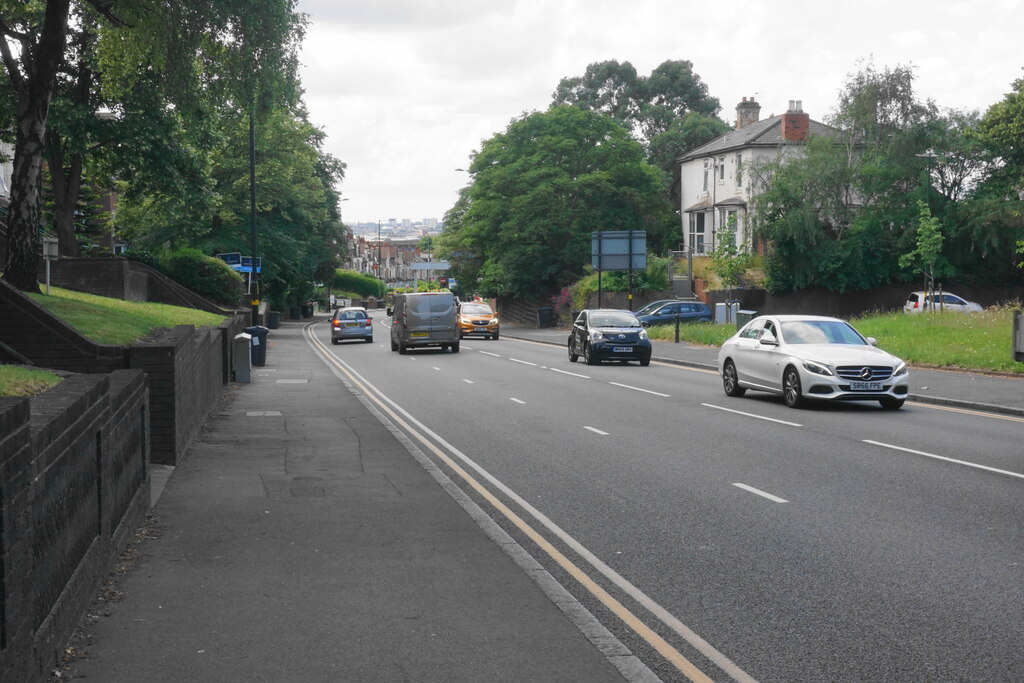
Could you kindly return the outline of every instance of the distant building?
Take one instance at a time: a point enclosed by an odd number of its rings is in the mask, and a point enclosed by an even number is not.
[[[813,120],[802,109],[801,100],[791,100],[786,113],[759,120],[761,106],[754,99],[745,97],[736,107],[736,124],[733,130],[681,156],[677,161],[680,165],[680,191],[684,248],[697,256],[713,252],[718,242],[718,233],[735,220],[737,246],[752,245],[747,209],[749,200],[761,190],[753,180],[748,170],[758,161],[772,161],[803,154],[804,143],[811,136],[825,135],[830,137],[840,134],[839,130]]]

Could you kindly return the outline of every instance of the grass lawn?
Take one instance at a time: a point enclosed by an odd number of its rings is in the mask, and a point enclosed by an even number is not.
[[[35,396],[56,385],[62,380],[59,376],[51,372],[27,368],[23,366],[14,366],[0,365],[0,396]]]
[[[131,302],[51,287],[51,295],[27,294],[31,299],[96,343],[116,345],[128,345],[148,335],[154,330],[178,325],[211,326],[218,325],[224,317],[195,309],[145,302]],[[58,383],[61,378],[51,373],[0,364],[0,396],[33,396]]]
[[[850,321],[863,335],[876,338],[878,346],[914,365],[967,369],[1024,374],[1024,364],[1013,360],[1013,307],[997,307],[976,314],[936,313],[909,315],[900,312],[856,318]],[[689,343],[717,347],[737,330],[732,325],[685,324],[680,326],[680,339]],[[657,326],[648,329],[651,339],[674,341],[674,326]]]
[[[57,288],[51,288],[51,295],[37,294],[27,294],[31,299],[96,343],[118,345],[128,345],[146,336],[156,329],[172,327],[178,325],[217,325],[225,318],[195,309],[145,302],[132,302]]]

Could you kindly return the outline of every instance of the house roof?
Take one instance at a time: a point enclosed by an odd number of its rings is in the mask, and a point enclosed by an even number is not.
[[[803,143],[785,139],[782,134],[782,123],[783,115],[776,115],[747,125],[737,130],[732,130],[697,148],[686,153],[678,158],[677,162],[683,162],[698,158],[750,147],[776,147],[786,145],[798,145]],[[835,136],[843,132],[838,129],[810,119],[808,131],[809,136]]]

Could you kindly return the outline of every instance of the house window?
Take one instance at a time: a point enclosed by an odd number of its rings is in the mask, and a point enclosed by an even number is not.
[[[706,192],[708,191],[709,179],[709,175],[711,167],[711,162],[707,159],[705,159],[704,162],[703,187],[703,191]]]
[[[725,171],[725,156],[719,157],[718,164],[719,164],[718,169],[719,170],[718,177],[719,181],[724,181]]]
[[[705,236],[705,213],[690,213],[690,231],[688,243],[691,253],[696,254],[704,254],[706,249]]]
[[[742,153],[737,153],[735,157],[735,163],[736,167],[735,176],[736,181],[735,183],[737,188],[741,188],[743,183],[742,170]]]

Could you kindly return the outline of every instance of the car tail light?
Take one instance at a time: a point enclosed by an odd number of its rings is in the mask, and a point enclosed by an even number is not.
[[[913,308],[915,309],[919,308],[919,302],[915,300]]]

